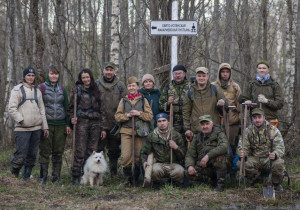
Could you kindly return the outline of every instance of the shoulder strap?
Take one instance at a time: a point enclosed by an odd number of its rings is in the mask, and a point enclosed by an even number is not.
[[[211,84],[211,88],[213,91],[215,95],[216,97],[217,95],[217,87],[215,85]]]
[[[26,94],[23,86],[23,84],[20,88],[22,95],[22,99],[18,106],[19,107],[23,104],[25,103],[26,99]]]
[[[43,96],[45,93],[46,88],[44,84],[44,83],[41,83],[40,85],[40,89]]]
[[[100,80],[98,79],[95,81],[97,85],[98,87],[100,84]]]
[[[76,87],[77,91],[77,103],[78,105],[81,99],[82,91],[80,87]]]
[[[117,85],[119,92],[119,98],[121,98],[121,92],[123,91],[120,81],[119,82],[118,80]]]
[[[37,93],[37,89],[38,88],[34,87],[34,99],[38,106],[38,100]]]
[[[190,101],[192,101],[191,90],[191,88],[193,88],[191,85],[188,89],[187,94]]]

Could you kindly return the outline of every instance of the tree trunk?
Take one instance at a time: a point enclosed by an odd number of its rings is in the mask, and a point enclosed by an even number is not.
[[[102,57],[102,62],[109,61],[110,59],[110,52],[111,44],[110,46],[111,38],[111,17],[112,5],[112,1],[106,0],[104,0],[103,12],[102,23],[102,39],[101,37],[102,43],[102,51],[101,49],[102,54],[101,59]]]
[[[267,48],[268,40],[268,0],[262,0],[261,8],[262,12],[263,28],[263,58],[264,60],[268,60],[268,52]]]
[[[294,108],[295,116],[294,120],[295,124],[295,128],[297,128],[299,134],[300,124],[300,110],[299,106],[300,102],[300,62],[300,4],[298,1],[297,16],[296,35],[296,50],[295,71],[296,79],[295,83],[294,94]]]
[[[118,26],[119,28],[119,15],[120,13],[119,0],[114,0],[112,5],[111,24],[111,35],[112,39],[110,51],[110,61],[114,62],[118,68],[119,65],[119,60],[120,44],[119,35],[119,31]]]
[[[210,45],[211,53],[212,58],[213,58],[217,61],[219,61],[218,49],[219,45],[219,40],[220,28],[219,24],[220,14],[220,7],[219,0],[214,0],[213,22],[213,27],[210,33],[211,41]],[[216,71],[218,68],[218,63],[214,62],[211,62],[211,68],[212,72]],[[213,73],[211,75],[211,81],[213,81],[216,79],[216,75],[217,74]]]

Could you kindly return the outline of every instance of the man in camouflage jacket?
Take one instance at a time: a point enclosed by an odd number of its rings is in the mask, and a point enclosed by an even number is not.
[[[245,130],[244,135],[244,148],[242,151],[242,139],[240,139],[237,150],[240,158],[245,158],[245,166],[246,178],[252,183],[258,180],[261,174],[270,172],[270,161],[273,161],[272,168],[272,181],[277,190],[282,191],[283,189],[281,185],[280,185],[283,179],[284,172],[285,170],[283,157],[285,150],[284,142],[281,134],[279,130],[273,126],[271,127],[269,123],[265,119],[265,115],[263,110],[259,108],[255,108],[252,112],[252,117],[253,123]],[[271,151],[271,139],[270,137],[272,131],[274,135],[273,146],[273,151]],[[240,167],[240,161],[238,161],[236,166]]]
[[[185,160],[185,166],[187,170],[187,177],[191,180],[198,180],[204,182],[210,180],[214,184],[218,184],[214,191],[223,191],[224,187],[227,168],[228,159],[227,150],[228,148],[227,139],[224,132],[222,132],[220,128],[214,125],[212,119],[210,115],[204,115],[199,117],[201,132],[194,136],[190,147],[187,152]],[[217,181],[217,183],[214,182]]]
[[[149,154],[153,152],[153,155],[155,160],[153,165],[152,178],[154,184],[159,184],[163,178],[171,177],[175,182],[183,183],[184,177],[184,169],[179,163],[184,160],[186,149],[184,142],[180,134],[175,130],[170,127],[169,122],[169,116],[164,113],[159,113],[156,117],[158,127],[148,136],[142,148],[140,154],[142,163],[145,170],[149,165],[147,159]],[[172,148],[172,158],[173,164],[170,163],[170,152]]]
[[[164,112],[170,112],[170,105],[172,102],[173,108],[173,113],[174,121],[173,119],[174,124],[173,125],[175,130],[182,134],[183,137],[185,132],[184,130],[182,113],[184,100],[186,92],[187,91],[189,87],[189,83],[187,79],[186,78],[186,73],[187,71],[184,66],[180,65],[176,65],[173,69],[173,78],[172,82],[167,85],[163,90],[161,95],[159,101],[160,110]]]

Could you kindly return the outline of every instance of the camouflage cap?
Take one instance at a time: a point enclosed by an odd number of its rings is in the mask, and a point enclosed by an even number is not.
[[[267,66],[269,69],[270,67],[270,66],[268,62],[264,60],[262,60],[258,62],[257,65],[258,68],[258,65],[263,64]]]
[[[200,67],[196,68],[196,73],[201,72],[205,73],[206,74],[210,73],[209,72],[208,68],[204,67]]]
[[[116,65],[114,64],[116,63],[110,62],[105,62],[104,64],[104,68],[110,67],[114,69]]]
[[[138,79],[134,76],[130,77],[129,77],[127,81],[127,84],[138,83]]]
[[[200,123],[204,121],[211,121],[212,123],[212,119],[210,115],[204,115],[199,117],[199,121]]]
[[[260,108],[256,108],[252,110],[252,115],[251,113],[252,116],[256,114],[257,116],[257,114],[260,115],[265,115],[264,110]]]

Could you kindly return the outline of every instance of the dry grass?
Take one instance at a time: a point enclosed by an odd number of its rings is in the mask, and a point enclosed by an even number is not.
[[[167,185],[159,191],[155,191],[138,187],[134,188],[127,188],[120,184],[123,179],[122,175],[118,176],[112,179],[108,175],[104,181],[104,186],[94,188],[83,186],[75,187],[71,185],[71,180],[69,170],[65,164],[62,174],[62,184],[53,184],[49,182],[45,185],[40,185],[38,181],[38,167],[35,167],[33,174],[34,178],[25,183],[21,178],[17,179],[10,174],[8,161],[10,157],[4,158],[1,155],[0,160],[0,209],[18,208],[27,209],[119,209],[123,210],[130,209],[235,209],[254,209],[258,206],[263,207],[271,207],[276,208],[280,207],[291,208],[299,208],[300,194],[300,169],[299,165],[291,164],[287,167],[293,180],[292,185],[288,190],[286,180],[284,183],[285,191],[282,195],[276,194],[276,200],[268,201],[264,200],[262,194],[262,185],[245,189],[232,186],[221,193],[214,192],[210,186],[204,185],[197,185],[193,187],[185,188],[178,188]],[[299,162],[299,159],[293,161]]]

